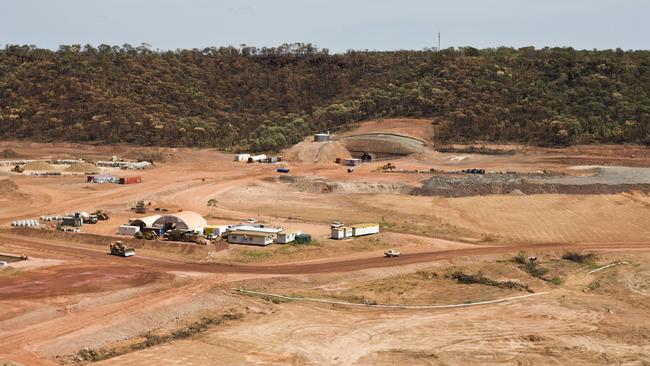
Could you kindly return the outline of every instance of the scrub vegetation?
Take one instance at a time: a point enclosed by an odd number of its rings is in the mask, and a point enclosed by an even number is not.
[[[311,132],[349,128],[350,124],[367,119],[398,116],[431,118],[436,125],[435,139],[440,143],[479,141],[519,142],[542,145],[565,145],[579,143],[650,143],[650,51],[579,51],[569,48],[501,48],[481,50],[469,47],[435,51],[352,51],[335,55],[308,44],[287,44],[274,48],[234,47],[156,51],[145,46],[67,45],[52,51],[31,46],[7,45],[0,55],[0,138],[168,146],[200,146],[236,150],[274,150],[294,144]]]

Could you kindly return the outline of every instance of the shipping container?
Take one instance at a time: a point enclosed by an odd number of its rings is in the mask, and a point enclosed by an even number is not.
[[[262,160],[265,163],[276,163],[280,161],[280,158],[276,157],[268,157]]]
[[[135,184],[143,182],[141,176],[134,176],[132,177],[123,177],[119,178],[119,184]]]
[[[289,169],[287,168],[277,168],[276,171],[282,173],[289,173]]]
[[[370,224],[360,224],[354,225],[352,226],[353,232],[353,236],[358,237],[356,236],[361,236],[366,235],[375,234],[379,233],[379,224],[375,224],[374,223]]]
[[[314,135],[314,142],[326,142],[330,140],[330,134],[328,133],[318,133]]]

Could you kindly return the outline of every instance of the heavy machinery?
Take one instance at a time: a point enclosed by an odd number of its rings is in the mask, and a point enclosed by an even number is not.
[[[192,242],[197,244],[204,245],[209,244],[209,240],[206,239],[204,235],[198,234],[191,230],[174,229],[166,232],[165,233],[167,240],[172,241]]]
[[[132,209],[133,210],[137,213],[141,213],[142,214],[147,213],[148,208],[146,206],[144,200],[139,200],[134,208],[133,206]]]
[[[89,215],[88,217],[84,219],[84,223],[91,224],[96,224],[98,221],[98,216],[94,215]]]
[[[96,216],[98,220],[103,221],[107,220],[109,219],[109,215],[101,210],[102,209],[97,209],[92,215]]]
[[[24,171],[24,170],[20,165],[16,164],[12,170],[12,172],[21,173],[25,172]]]
[[[135,251],[133,247],[129,247],[125,245],[122,241],[116,241],[111,243],[109,247],[110,249],[110,254],[112,255],[124,257],[128,257],[133,256],[135,255]]]
[[[380,170],[389,171],[395,170],[396,168],[395,164],[388,162],[390,163],[385,164],[379,168]]]
[[[144,227],[133,236],[137,239],[140,239],[153,240],[157,239],[159,235],[158,232],[159,228],[146,227]]]

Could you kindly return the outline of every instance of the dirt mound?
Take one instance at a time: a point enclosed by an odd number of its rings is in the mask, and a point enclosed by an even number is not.
[[[404,156],[424,151],[424,142],[414,138],[405,136],[390,134],[368,134],[362,135],[346,137],[340,140],[345,147],[354,155],[364,154],[365,152],[374,154],[378,157],[385,157]]]
[[[411,137],[425,141],[430,141],[434,135],[432,120],[428,119],[400,118],[392,118],[388,119],[373,120],[359,123],[356,128],[337,134],[341,137],[346,136],[354,136],[364,134],[384,133],[401,135]]]
[[[17,190],[18,188],[17,184],[11,180],[7,179],[3,180],[0,180],[0,195],[11,193]]]
[[[320,178],[313,179],[303,178],[298,178],[295,182],[291,183],[292,187],[302,192],[315,193],[407,193],[411,191],[413,187],[397,183],[377,183],[355,182],[336,182],[330,181]]]
[[[515,174],[487,174],[483,175],[471,174],[444,174],[434,176],[423,182],[421,187],[413,190],[412,193],[418,195],[454,197],[500,194],[519,195],[542,194],[612,194],[636,190],[642,192],[650,192],[650,184],[604,184],[598,183],[576,184],[558,184],[549,178],[543,180],[538,177],[526,177]]]
[[[34,161],[36,162],[32,162],[25,164],[24,169],[24,170],[39,171],[52,171],[56,170],[53,166],[45,162],[41,161]]]
[[[351,154],[342,143],[338,141],[334,141],[322,143],[309,141],[306,140],[286,150],[283,154],[285,160],[296,162],[321,163],[331,163],[335,162],[336,158],[350,158]]]
[[[11,159],[24,158],[24,156],[11,149],[4,149],[4,150],[0,152],[0,158]]]
[[[65,169],[64,171],[69,172],[90,173],[96,173],[100,171],[100,169],[94,165],[93,164],[84,162],[85,163],[74,163]]]

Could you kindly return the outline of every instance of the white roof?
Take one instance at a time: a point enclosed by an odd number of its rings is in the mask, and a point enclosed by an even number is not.
[[[195,212],[191,211],[183,211],[179,212],[162,216],[155,221],[151,226],[159,227],[163,227],[167,223],[176,223],[177,228],[181,229],[194,230],[202,228],[206,226],[207,224],[206,220],[199,214]]]
[[[153,215],[141,218],[138,218],[130,220],[129,225],[134,225],[143,224],[143,226],[149,227],[153,226],[153,225],[157,219],[158,220],[161,216],[161,215],[157,214]]]
[[[238,225],[230,228],[231,231],[247,231],[252,232],[271,233],[276,234],[282,231],[283,230],[282,228],[266,227],[260,227],[248,225]]]

